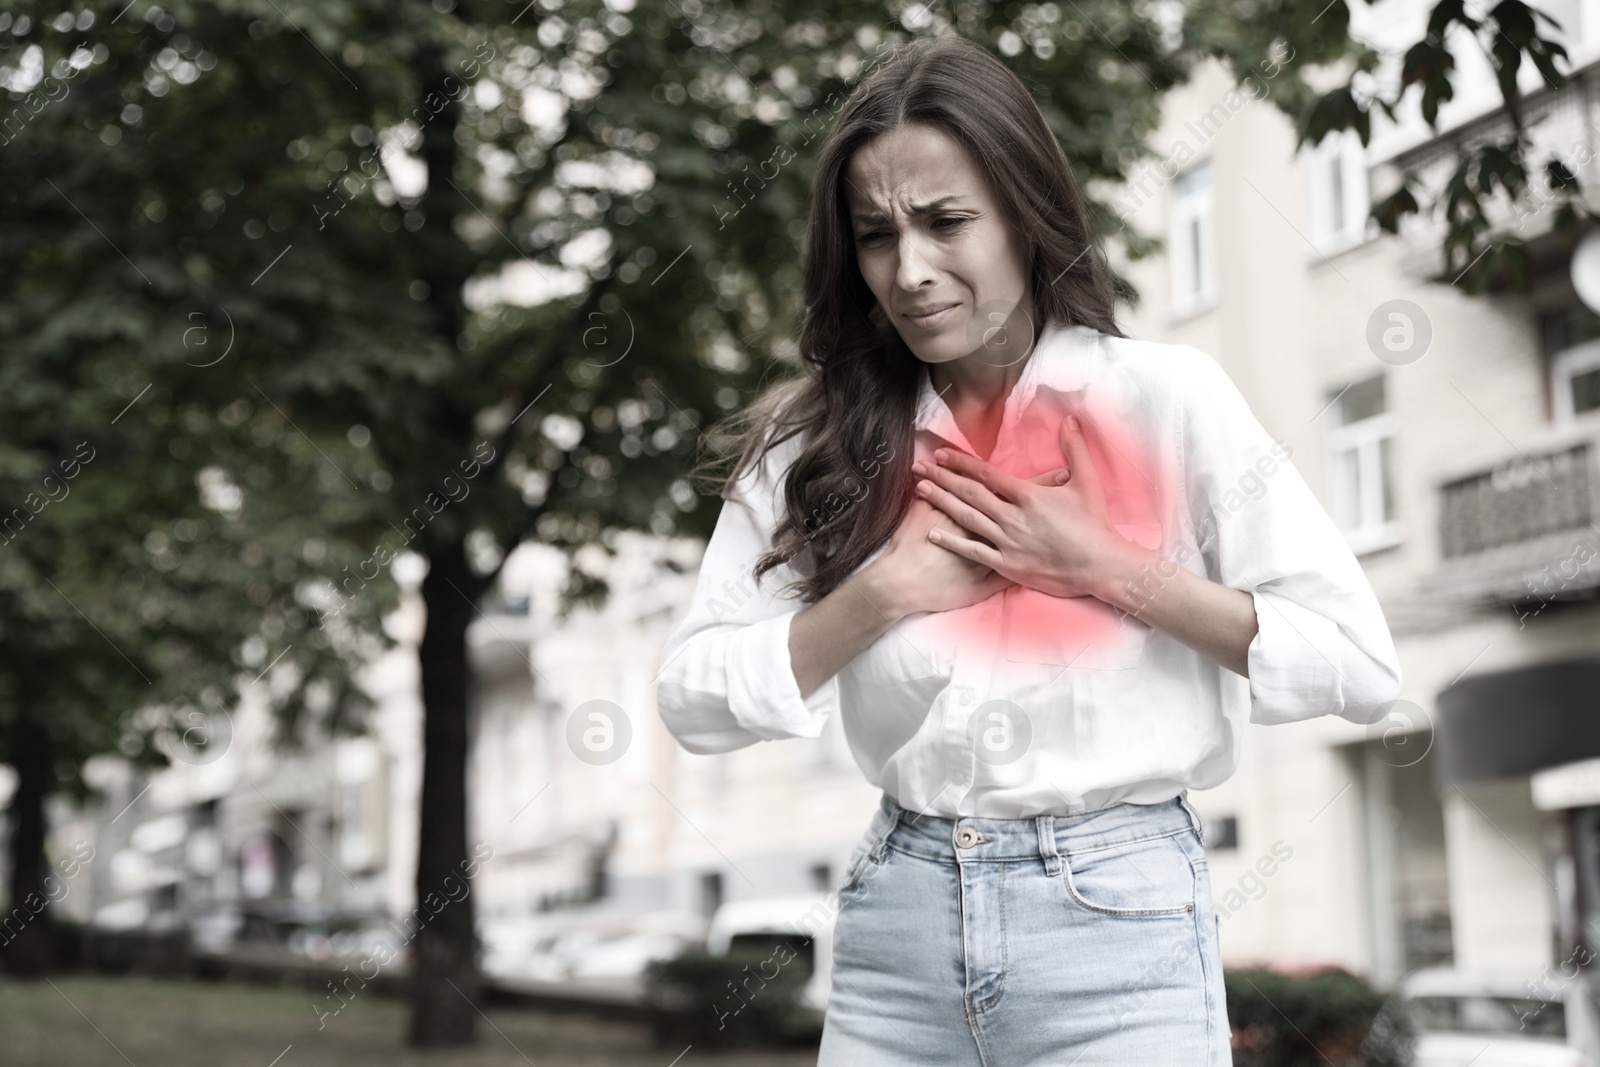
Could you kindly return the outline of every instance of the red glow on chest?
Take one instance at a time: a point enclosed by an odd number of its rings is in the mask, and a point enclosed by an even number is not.
[[[1024,480],[1068,466],[1060,443],[1060,424],[1069,414],[1077,416],[1106,501],[1108,516],[1120,536],[1156,553],[1164,543],[1162,520],[1169,512],[1171,479],[1158,460],[1156,448],[1111,401],[1087,401],[1082,393],[1063,394],[1041,387],[1014,426],[1003,429],[987,462]],[[1058,597],[1018,584],[977,605],[938,614],[937,628],[960,647],[980,647],[1009,659],[1086,666],[1107,666],[1127,649],[1131,637],[1145,625],[1093,597]],[[933,466],[933,449],[957,447],[931,435],[919,435],[915,458]]]

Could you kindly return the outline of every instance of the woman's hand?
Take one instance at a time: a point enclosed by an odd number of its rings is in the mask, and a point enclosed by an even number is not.
[[[961,529],[947,516],[924,499],[914,499],[907,510],[884,553],[867,568],[862,589],[885,616],[895,619],[910,613],[952,610],[982,601],[1012,584],[1011,580],[995,573],[989,566],[973,561],[930,540],[930,532],[938,531],[953,539]]]
[[[1142,550],[1122,538],[1111,524],[1099,478],[1074,415],[1061,423],[1060,440],[1068,468],[1030,481],[1016,477],[974,457],[952,449],[938,449],[935,467],[914,463],[912,471],[924,479],[917,484],[919,495],[960,526],[957,531],[934,525],[926,535],[936,544],[1015,582],[1054,596],[1069,597],[1090,595],[1109,600],[1108,581],[1135,568]]]

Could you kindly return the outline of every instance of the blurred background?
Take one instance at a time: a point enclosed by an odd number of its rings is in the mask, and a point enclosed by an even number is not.
[[[810,1063],[827,988],[833,889],[877,802],[839,731],[707,757],[682,752],[656,718],[653,683],[721,502],[688,475],[711,425],[796,369],[801,247],[815,152],[852,86],[902,40],[956,32],[991,47],[1033,90],[1087,193],[1130,336],[1195,345],[1220,361],[1347,534],[1385,608],[1405,670],[1405,698],[1369,729],[1333,719],[1249,730],[1236,776],[1191,798],[1205,819],[1238,1063],[1600,1064],[1600,1015],[1587,978],[1600,938],[1600,498],[1600,240],[1592,227],[1600,0],[1493,4],[1269,0],[851,3],[548,0],[461,2],[118,1],[74,6],[11,2],[0,17],[0,678],[1,1060],[7,1063],[581,1063]],[[1242,522],[1271,481],[1240,481],[1226,521]]]

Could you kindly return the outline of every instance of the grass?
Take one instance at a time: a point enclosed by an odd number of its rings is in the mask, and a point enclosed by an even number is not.
[[[314,991],[303,987],[74,974],[27,982],[0,977],[0,1059],[9,1067],[412,1067],[664,1067],[733,1067],[814,1067],[815,1050],[706,1054],[674,1048],[654,1048],[644,1025],[573,1012],[492,1005],[479,1017],[478,1044],[462,1050],[414,1050],[403,1044],[408,1006],[400,999],[362,991],[337,1014],[319,1019],[312,1002],[326,1005]]]

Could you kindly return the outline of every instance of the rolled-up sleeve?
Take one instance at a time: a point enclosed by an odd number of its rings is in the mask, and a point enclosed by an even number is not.
[[[1377,720],[1400,695],[1401,676],[1392,639],[1380,606],[1361,567],[1341,533],[1294,466],[1289,447],[1273,440],[1250,410],[1238,389],[1211,356],[1188,346],[1192,378],[1180,401],[1189,506],[1210,578],[1252,594],[1259,631],[1247,650],[1251,720],[1258,723],[1283,723],[1332,714],[1361,724]]]
[[[657,709],[669,731],[689,752],[700,754],[730,751],[763,740],[818,736],[839,702],[837,678],[831,677],[803,700],[792,667],[788,646],[790,622],[806,605],[793,596],[779,596],[776,591],[796,577],[788,562],[767,572],[758,584],[753,576],[754,562],[770,548],[778,478],[797,448],[795,438],[768,452],[762,464],[747,472],[733,488],[723,506],[703,557],[692,602],[686,615],[664,647],[656,687]]]

